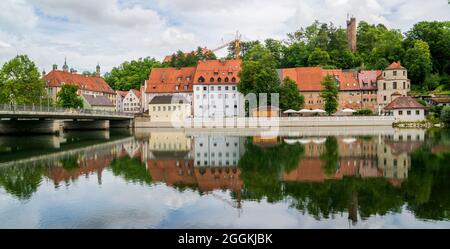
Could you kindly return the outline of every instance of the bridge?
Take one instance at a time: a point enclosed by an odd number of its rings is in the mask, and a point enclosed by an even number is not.
[[[26,134],[30,133],[39,134],[58,134],[63,130],[106,130],[112,128],[129,128],[133,126],[134,116],[133,114],[114,112],[99,110],[75,109],[70,109],[45,106],[24,106],[0,105],[0,134]]]

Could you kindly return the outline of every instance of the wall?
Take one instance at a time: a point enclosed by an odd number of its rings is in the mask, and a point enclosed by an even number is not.
[[[240,116],[241,104],[241,94],[237,90],[237,85],[229,84],[219,85],[213,84],[215,85],[194,85],[194,92],[193,97],[194,113],[195,117],[231,117]]]
[[[400,109],[398,110],[393,110],[394,115],[396,122],[414,122],[421,121],[425,120],[425,110],[417,109]],[[408,112],[410,112],[410,115],[408,115]],[[418,110],[419,114],[416,113]]]

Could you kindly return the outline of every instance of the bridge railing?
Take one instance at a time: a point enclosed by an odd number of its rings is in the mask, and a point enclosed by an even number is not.
[[[71,108],[65,108],[48,106],[36,105],[26,106],[28,105],[16,105],[0,104],[0,111],[7,112],[35,112],[58,113],[62,113],[85,114],[101,115],[114,116],[125,116],[132,117],[135,115],[131,113],[116,112],[100,110],[85,109]]]

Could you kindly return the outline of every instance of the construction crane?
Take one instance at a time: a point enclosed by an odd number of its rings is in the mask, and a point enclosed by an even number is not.
[[[236,59],[240,59],[241,46],[241,42],[242,36],[239,32],[240,31],[236,31],[236,35],[234,39],[212,50],[212,52],[216,52],[217,51],[227,47],[231,45],[233,46],[234,44],[234,58]],[[222,42],[223,44],[223,39]]]

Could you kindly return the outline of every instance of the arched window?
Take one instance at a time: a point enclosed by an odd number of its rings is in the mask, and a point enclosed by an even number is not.
[[[200,83],[204,83],[205,81],[205,79],[201,76],[200,78],[199,76],[198,82]]]
[[[229,82],[229,78],[227,76],[225,79],[226,84],[227,83]]]
[[[234,83],[236,82],[236,78],[234,76],[232,79],[233,84]]]
[[[214,78],[212,76],[210,79],[211,84],[212,83],[214,82]]]
[[[216,80],[220,83],[222,82],[222,79],[220,77]]]

